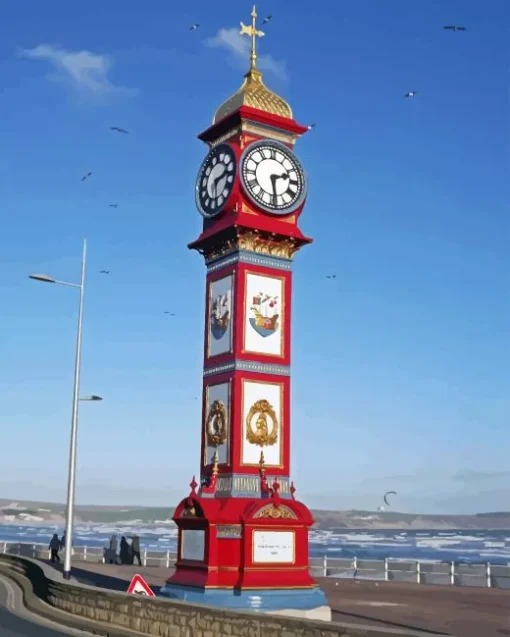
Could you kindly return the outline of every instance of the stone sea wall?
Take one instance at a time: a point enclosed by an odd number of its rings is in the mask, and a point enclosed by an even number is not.
[[[118,637],[139,634],[161,637],[412,637],[423,635],[421,632],[373,628],[353,625],[296,619],[256,613],[238,612],[158,598],[141,597],[64,581],[61,575],[46,565],[31,559],[15,556],[0,556],[0,573],[11,577],[22,586],[28,608],[50,617],[52,612],[58,614],[58,621],[62,624],[95,631],[100,634]]]

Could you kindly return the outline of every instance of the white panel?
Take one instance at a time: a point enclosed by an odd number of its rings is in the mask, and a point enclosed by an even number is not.
[[[208,357],[231,352],[232,350],[232,333],[233,328],[232,324],[233,316],[232,307],[233,285],[233,277],[230,275],[223,278],[215,280],[209,283],[209,316],[208,339]]]
[[[181,559],[185,559],[199,561],[204,561],[205,555],[205,530],[183,530],[181,538]]]
[[[280,357],[284,356],[283,345],[283,326],[285,305],[283,279],[255,274],[246,273],[245,302],[244,351],[267,354]]]
[[[242,410],[243,416],[242,429],[243,433],[242,442],[242,464],[258,464],[260,459],[261,449],[263,452],[266,466],[281,466],[282,462],[281,452],[282,448],[283,392],[283,388],[281,384],[257,382],[243,380],[243,406]],[[251,407],[258,401],[263,399],[267,400],[276,414],[278,425],[278,435],[276,443],[272,445],[261,446],[250,442],[247,438],[247,420]],[[252,430],[256,431],[256,425],[259,414],[255,414],[251,421]],[[272,419],[268,417],[267,422],[268,430],[271,431],[273,424]]]
[[[221,383],[223,384],[210,385],[206,387],[206,406],[204,420],[204,435],[206,435],[207,420],[210,408],[212,404],[215,400],[221,401],[226,408],[227,416],[227,437],[225,443],[218,447],[219,464],[227,463],[228,461],[230,434],[230,383]],[[208,465],[211,461],[216,447],[208,445],[206,445],[206,457],[203,462]]]
[[[295,536],[293,531],[253,531],[253,563],[270,563],[293,564],[295,560]]]

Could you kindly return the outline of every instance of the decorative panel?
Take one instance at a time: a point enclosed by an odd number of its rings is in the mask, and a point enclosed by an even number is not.
[[[204,465],[211,462],[216,449],[218,450],[219,464],[229,463],[230,439],[230,382],[225,383],[213,384],[206,386],[206,396],[204,416],[204,435],[205,439],[204,450]]]
[[[233,316],[232,306],[233,290],[233,275],[228,276],[218,279],[209,282],[209,302],[208,306],[209,310],[207,338],[208,342],[207,355],[209,357],[232,352]]]
[[[284,277],[269,276],[246,272],[244,305],[245,309],[245,319],[243,339],[243,352],[271,355],[280,358],[284,356],[284,330],[283,326],[285,319]]]
[[[242,380],[242,418],[241,463],[245,465],[258,465],[263,450],[266,467],[281,467],[283,444],[282,440],[283,418],[283,383],[258,382]]]

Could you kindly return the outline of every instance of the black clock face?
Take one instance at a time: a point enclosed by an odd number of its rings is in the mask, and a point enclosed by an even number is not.
[[[304,172],[300,163],[292,152],[284,145],[272,140],[262,140],[249,145],[244,151],[241,158],[242,181],[245,191],[254,204],[269,213],[284,215],[295,211],[303,202],[306,196],[306,182]]]
[[[198,174],[196,185],[196,202],[199,212],[206,218],[213,218],[222,211],[234,187],[237,161],[233,149],[227,144],[220,144],[211,150],[203,162]]]

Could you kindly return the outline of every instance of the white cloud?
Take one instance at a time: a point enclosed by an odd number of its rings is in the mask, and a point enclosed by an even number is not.
[[[206,46],[222,48],[229,52],[236,61],[243,63],[247,71],[247,65],[249,60],[251,47],[250,38],[241,35],[238,28],[233,27],[229,29],[221,28],[215,36],[206,40]],[[257,65],[260,70],[269,72],[282,79],[287,79],[287,70],[285,61],[276,60],[270,55],[263,54],[257,56]]]
[[[23,49],[18,52],[19,57],[28,59],[45,61],[52,65],[56,72],[50,75],[50,78],[66,82],[71,84],[73,88],[81,93],[94,97],[102,97],[121,94],[128,95],[137,92],[132,89],[116,86],[111,82],[108,76],[112,66],[112,61],[109,56],[96,54],[86,50],[78,51],[70,51],[47,44],[41,44],[31,49]]]

